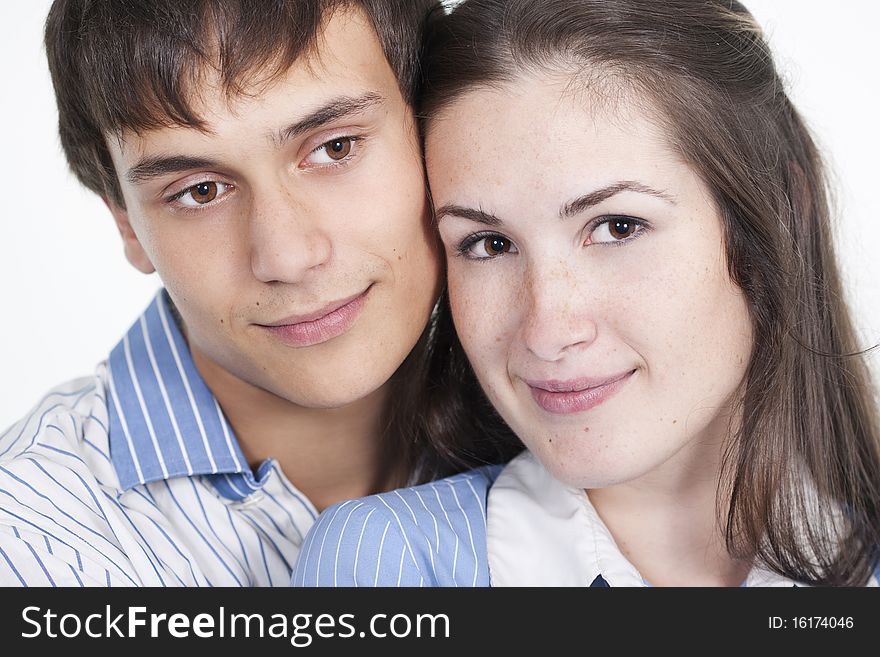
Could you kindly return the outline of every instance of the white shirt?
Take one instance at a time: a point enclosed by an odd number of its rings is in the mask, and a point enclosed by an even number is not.
[[[613,587],[650,585],[625,557],[583,489],[567,486],[553,477],[533,455],[527,451],[511,461],[500,474],[488,494],[487,511],[487,545],[489,568],[492,586],[577,586],[600,585]],[[754,566],[742,586],[804,586],[760,566]],[[867,585],[877,586],[876,574]]]
[[[313,505],[286,479],[275,461],[267,460],[253,474],[221,409],[194,366],[186,343],[170,314],[164,291],[160,293],[92,377],[73,381],[50,391],[25,418],[0,434],[0,584],[34,586],[158,586],[203,585],[246,586],[287,585],[304,536],[318,515]]]

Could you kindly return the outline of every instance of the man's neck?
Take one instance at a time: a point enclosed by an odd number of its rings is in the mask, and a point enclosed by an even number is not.
[[[241,380],[229,373],[197,350],[193,350],[192,355],[197,368],[219,403],[235,433],[248,464],[254,469],[269,457],[275,459],[286,476],[320,511],[337,502],[385,490],[397,483],[398,472],[387,464],[381,433],[383,416],[388,394],[388,383],[366,397],[344,407],[329,409],[313,409],[300,406]]]

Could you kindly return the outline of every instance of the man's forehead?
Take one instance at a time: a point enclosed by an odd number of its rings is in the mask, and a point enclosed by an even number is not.
[[[332,97],[321,105],[310,107],[298,113],[285,114],[283,118],[291,118],[288,122],[262,130],[260,125],[244,120],[247,132],[233,135],[234,128],[223,133],[215,133],[210,123],[203,129],[178,126],[119,136],[113,139],[110,150],[118,169],[125,172],[125,177],[130,183],[135,184],[175,171],[216,166],[218,162],[212,159],[212,153],[222,158],[221,153],[227,150],[217,143],[217,138],[229,137],[233,151],[238,147],[237,140],[245,137],[249,143],[259,142],[276,150],[291,141],[339,121],[355,121],[361,123],[372,124],[385,113],[386,97],[373,91],[354,96],[344,95]]]
[[[377,34],[362,9],[355,6],[336,10],[330,13],[312,43],[289,65],[281,55],[261,63],[239,79],[228,79],[217,57],[211,57],[212,65],[205,65],[193,72],[180,85],[180,96],[185,112],[156,97],[146,125],[128,126],[108,137],[108,144],[123,152],[159,133],[196,131],[208,136],[214,135],[219,122],[230,119],[247,119],[255,110],[272,103],[281,104],[292,121],[316,111],[336,98],[365,105],[375,104],[377,95],[391,101],[392,90],[399,90],[398,81],[386,58]]]

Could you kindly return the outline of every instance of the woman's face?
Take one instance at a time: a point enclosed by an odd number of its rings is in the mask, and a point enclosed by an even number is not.
[[[716,458],[729,426],[730,410],[748,363],[753,341],[746,298],[728,276],[720,215],[706,185],[674,150],[646,107],[623,97],[599,102],[587,91],[574,92],[563,82],[523,79],[499,88],[469,92],[430,122],[426,143],[428,172],[448,261],[449,292],[455,324],[465,350],[486,393],[505,420],[553,474],[572,485],[587,488],[605,487],[664,472],[672,479],[705,464],[706,453]]]

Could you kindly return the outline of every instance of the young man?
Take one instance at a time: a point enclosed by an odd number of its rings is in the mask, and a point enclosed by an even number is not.
[[[199,3],[201,14],[174,0],[120,3],[109,0],[56,0],[47,22],[46,45],[58,103],[62,143],[72,168],[82,182],[104,198],[119,230],[128,261],[143,273],[157,271],[165,287],[93,376],[56,387],[25,418],[0,435],[0,583],[29,585],[286,585],[303,536],[321,509],[336,501],[386,489],[439,471],[440,456],[416,453],[406,432],[423,379],[426,327],[439,291],[440,266],[428,214],[417,131],[412,111],[421,29],[432,0],[289,0],[281,4],[242,0]]]

